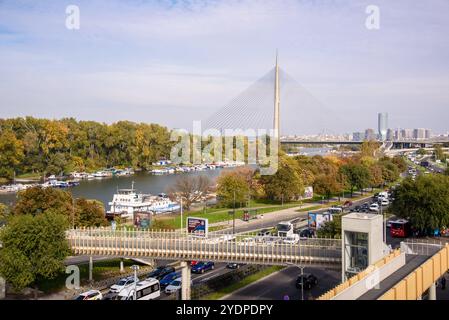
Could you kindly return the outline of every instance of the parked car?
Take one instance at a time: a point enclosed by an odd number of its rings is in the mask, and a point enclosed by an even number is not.
[[[194,260],[190,262],[190,265],[191,267],[196,265],[199,261]]]
[[[388,206],[390,204],[389,200],[384,198],[385,199],[382,199],[380,203],[381,203],[382,206]]]
[[[317,277],[310,273],[306,273],[302,275],[300,275],[298,276],[296,282],[296,288],[300,289],[303,284],[303,289],[310,289],[317,284],[318,280]]]
[[[360,205],[356,205],[358,206],[355,206],[353,210],[355,211],[353,212],[359,212],[363,209],[362,208]]]
[[[103,298],[102,294],[100,291],[96,290],[92,290],[82,293],[75,298],[75,300],[102,300]]]
[[[122,290],[134,284],[135,281],[134,276],[130,276],[130,277],[121,279],[115,284],[110,287],[110,291],[108,291],[114,293],[118,293]],[[138,277],[137,279],[137,283],[139,281]]]
[[[180,277],[181,277],[181,272],[172,272],[164,277],[160,280],[160,284],[161,288],[165,289],[171,282]]]
[[[203,273],[206,271],[215,269],[214,268],[214,262],[208,261],[210,262],[200,262],[191,268],[192,273]]]
[[[119,293],[113,292],[109,292],[107,293],[103,296],[103,300],[117,300],[118,298]]]
[[[147,278],[154,278],[158,280],[162,279],[164,277],[169,274],[176,271],[174,267],[161,266],[159,267],[158,267],[154,270],[148,274]]]

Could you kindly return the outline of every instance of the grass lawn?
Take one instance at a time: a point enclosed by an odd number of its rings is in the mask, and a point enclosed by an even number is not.
[[[96,281],[104,279],[109,277],[112,275],[114,276],[119,274],[120,270],[120,259],[110,259],[112,260],[98,261],[93,263],[93,279]],[[58,274],[55,278],[50,280],[40,281],[38,285],[39,290],[41,290],[46,293],[50,293],[58,291],[64,288],[66,279],[68,275],[64,272]],[[88,263],[78,265],[79,269],[80,269],[81,285],[88,283],[89,271],[89,267]],[[135,264],[140,264],[135,261],[124,259],[124,265],[125,269]]]
[[[247,277],[240,281],[229,286],[212,293],[201,298],[201,300],[217,300],[228,294],[229,294],[254,282],[275,272],[282,270],[285,267],[279,266],[271,266]]]
[[[18,175],[17,174],[16,179],[30,179],[37,180],[41,179],[41,174],[39,173],[26,173],[24,174]]]

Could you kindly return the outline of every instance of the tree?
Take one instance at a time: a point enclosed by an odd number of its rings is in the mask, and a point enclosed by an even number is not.
[[[423,148],[419,148],[421,149],[418,149],[416,153],[419,155],[426,155],[427,153],[427,151]]]
[[[382,167],[382,171],[383,179],[387,182],[393,182],[399,179],[400,175],[400,173],[398,167],[391,159],[386,157],[387,158],[383,158],[379,161],[379,165]]]
[[[0,177],[3,177],[11,179],[14,175],[15,169],[21,162],[24,156],[23,149],[24,151],[23,143],[17,139],[15,134],[10,130],[4,130],[0,135]]]
[[[209,193],[211,189],[211,183],[210,179],[206,176],[201,175],[199,176],[191,176],[185,175],[179,177],[175,182],[173,186],[168,189],[168,193],[170,194],[171,198],[175,199],[179,196],[182,197],[183,203],[183,207],[189,210],[193,203],[203,199]]]
[[[353,196],[353,192],[355,188],[357,188],[362,191],[364,188],[368,187],[371,181],[370,171],[364,166],[360,164],[354,163],[349,163],[342,166],[341,169],[341,173],[346,177],[345,181],[346,180],[350,187],[351,191],[351,197]]]
[[[2,203],[0,203],[0,227],[5,224],[10,212],[9,207]]]
[[[317,231],[317,237],[321,238],[325,238],[340,239],[341,237],[341,214],[337,214],[333,216],[333,220],[325,222]]]
[[[378,164],[376,164],[372,166],[368,169],[370,170],[371,182],[370,182],[372,187],[378,187],[384,184],[385,181],[383,175],[383,167]]]
[[[361,157],[373,157],[375,156],[375,152],[379,149],[380,145],[379,142],[375,141],[364,141],[361,146],[361,152],[360,150]]]
[[[20,192],[18,195],[18,200],[15,205],[13,211],[14,215],[21,215],[26,214],[37,215],[50,209],[61,214],[66,216],[71,215],[73,208],[71,193],[65,191],[53,188],[49,188],[33,187]]]
[[[49,211],[40,215],[23,215],[11,217],[7,224],[0,232],[0,240],[3,246],[0,252],[0,274],[17,290],[21,290],[31,284],[37,290],[38,283],[47,279],[51,279],[64,270],[64,261],[69,253],[68,244],[65,235],[65,230],[67,226],[67,220],[60,214]]]
[[[399,217],[409,219],[413,226],[422,231],[430,229],[449,227],[449,177],[441,175],[421,175],[415,181],[408,178],[395,190],[394,200],[391,207],[392,213]]]
[[[442,147],[442,145],[435,145],[434,152],[434,156],[435,160],[445,161],[446,160],[446,156]]]
[[[261,176],[261,183],[263,184],[265,193],[268,198],[274,200],[282,200],[288,201],[299,198],[304,193],[304,188],[300,173],[300,169],[296,161],[285,156],[279,156],[278,171],[274,174]]]
[[[341,182],[339,182],[336,175],[333,176],[331,175],[322,174],[317,177],[313,185],[314,189],[314,193],[315,192],[319,194],[325,195],[328,200],[331,198],[332,194],[334,194],[338,193],[342,191],[342,186]]]
[[[109,225],[105,216],[105,211],[103,203],[99,201],[95,200],[87,200],[83,198],[75,200],[76,211],[75,224],[77,226],[85,226],[83,227],[92,226],[96,227],[105,226]]]
[[[235,172],[223,172],[220,176],[217,181],[217,196],[220,200],[223,205],[230,207],[234,204],[234,195],[235,197],[235,203],[240,204],[246,201],[248,196],[250,193],[250,187],[245,177]]]

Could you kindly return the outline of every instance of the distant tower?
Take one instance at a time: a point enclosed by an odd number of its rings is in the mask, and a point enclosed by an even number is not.
[[[275,133],[276,136],[277,134],[277,139],[280,139],[280,117],[279,113],[280,109],[280,105],[279,84],[279,72],[278,59],[278,55],[276,51],[276,56],[275,77],[275,89],[274,110],[274,121],[273,126]]]
[[[388,127],[388,113],[379,113],[378,116],[378,133],[381,141],[387,140],[386,139]]]

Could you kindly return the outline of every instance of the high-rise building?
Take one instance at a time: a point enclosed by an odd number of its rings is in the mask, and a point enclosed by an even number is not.
[[[425,137],[426,139],[430,139],[431,137],[431,130],[430,129],[426,129],[425,132]]]
[[[401,138],[402,140],[413,139],[414,133],[412,129],[402,129],[401,132]]]
[[[364,140],[365,134],[364,132],[354,132],[353,135],[352,140],[355,141],[359,142]]]
[[[372,140],[376,140],[376,135],[374,130],[372,129],[366,129],[365,132],[365,140],[371,141]]]
[[[386,140],[389,141],[394,141],[395,139],[395,131],[391,129],[388,129],[387,131]]]
[[[414,129],[413,134],[413,138],[417,140],[421,140],[426,138],[426,129],[420,128],[416,129]]]
[[[382,140],[386,140],[386,138],[388,127],[388,113],[379,113],[378,116],[378,130],[379,138]]]

